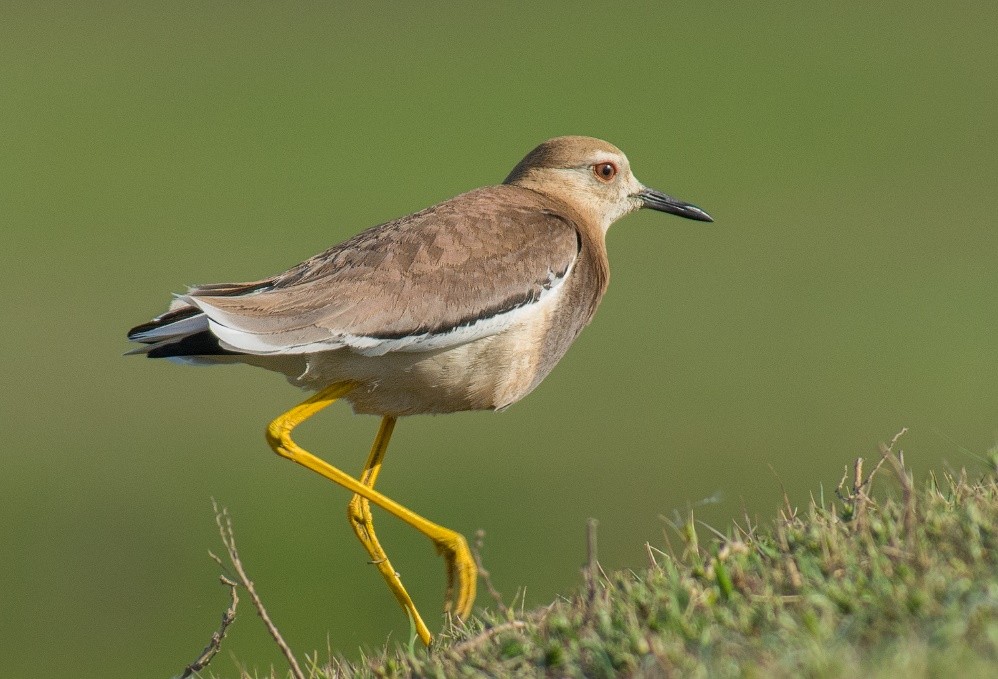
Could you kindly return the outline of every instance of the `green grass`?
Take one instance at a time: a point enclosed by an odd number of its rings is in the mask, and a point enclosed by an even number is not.
[[[922,487],[916,487],[902,457],[883,445],[884,458],[865,476],[860,462],[849,470],[834,493],[821,491],[803,511],[785,501],[777,519],[764,527],[744,518],[723,533],[698,523],[692,515],[671,525],[660,546],[647,545],[648,568],[604,574],[593,557],[583,571],[583,584],[575,594],[531,611],[505,605],[497,595],[491,610],[463,625],[453,625],[439,636],[432,651],[396,644],[352,662],[340,657],[320,661],[318,653],[301,664],[313,678],[422,677],[810,676],[815,677],[890,676],[998,676],[998,447],[988,453],[989,472],[973,480],[967,473],[932,475]]]

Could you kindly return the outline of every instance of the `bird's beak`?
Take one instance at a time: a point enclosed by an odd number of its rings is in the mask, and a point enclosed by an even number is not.
[[[712,222],[713,220],[704,210],[692,204],[681,201],[656,190],[645,187],[635,195],[641,200],[644,207],[677,215],[682,217],[699,221]]]

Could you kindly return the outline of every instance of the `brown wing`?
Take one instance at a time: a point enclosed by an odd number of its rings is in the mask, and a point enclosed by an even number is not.
[[[296,353],[341,346],[369,348],[379,341],[441,335],[472,326],[534,303],[568,274],[579,252],[579,236],[574,224],[551,201],[531,191],[513,186],[495,186],[467,193],[418,213],[369,229],[274,278],[267,289],[247,295],[217,295],[210,288],[194,289],[184,298],[207,313],[212,329],[228,346],[251,353]]]

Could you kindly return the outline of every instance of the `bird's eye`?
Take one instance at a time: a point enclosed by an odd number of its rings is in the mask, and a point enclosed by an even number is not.
[[[607,162],[599,163],[593,166],[593,170],[595,175],[600,181],[609,182],[613,180],[617,173],[617,168],[613,163]]]

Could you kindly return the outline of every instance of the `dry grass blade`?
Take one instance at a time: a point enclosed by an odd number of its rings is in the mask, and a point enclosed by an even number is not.
[[[493,584],[490,572],[485,568],[481,552],[484,546],[485,531],[480,529],[476,533],[476,539],[472,549],[472,553],[478,569],[479,576],[483,581],[491,597],[504,617],[509,617],[509,608],[504,602],[502,595]]]
[[[881,444],[881,451],[883,458],[891,465],[902,491],[902,499],[904,510],[904,526],[906,533],[909,537],[914,535],[916,524],[916,512],[914,490],[912,480],[908,473],[904,463],[903,451],[894,452],[893,447],[901,433],[907,430],[902,430],[892,441],[890,445]]]
[[[598,578],[601,569],[598,563],[597,548],[597,532],[598,522],[594,517],[587,520],[587,563],[585,571],[585,579],[589,602],[592,603],[596,599]]]

